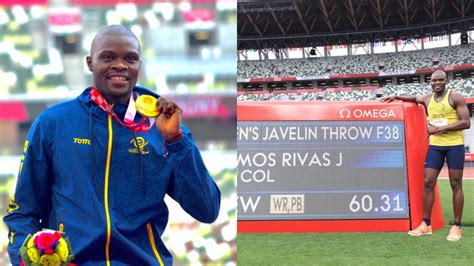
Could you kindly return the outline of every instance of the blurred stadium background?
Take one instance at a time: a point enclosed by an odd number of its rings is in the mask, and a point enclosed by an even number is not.
[[[321,1],[287,0],[278,1],[258,0],[238,0],[237,15],[237,51],[238,56],[237,73],[237,100],[242,101],[375,101],[393,95],[423,95],[431,91],[430,76],[435,69],[443,69],[448,75],[448,88],[458,91],[464,95],[470,111],[472,125],[472,106],[474,102],[474,7],[472,1],[452,0],[413,0],[405,1],[371,0],[357,1],[351,0]],[[324,244],[327,237],[320,234],[304,236],[305,240],[315,243],[313,248],[298,249],[300,236],[293,237],[286,234],[251,235],[238,234],[239,263],[247,264],[251,255],[257,263],[265,262],[265,250],[255,248],[252,243],[264,243],[272,253],[272,258],[304,264],[321,262],[334,263],[370,263],[372,257],[363,260],[369,253],[381,259],[371,261],[376,266],[394,257],[378,251],[396,244],[402,233],[373,235],[384,241],[361,247],[356,251],[344,252],[344,259],[338,260],[341,251],[350,248],[334,239],[334,250]],[[466,166],[464,186],[470,191],[473,186],[474,170],[474,126],[465,131]],[[425,252],[418,244],[403,240],[406,249],[413,253],[399,263],[404,263]],[[451,190],[442,189],[448,196],[443,202],[445,210],[445,223],[452,223]],[[473,225],[474,203],[465,198],[465,222],[469,226]],[[452,252],[458,254],[459,247],[446,247],[443,243],[445,231],[437,244],[441,244],[447,253]],[[359,241],[348,234],[339,234],[333,238],[346,241]],[[463,255],[457,262],[461,263],[472,262],[472,258]],[[441,263],[439,255],[430,258],[432,262]],[[442,179],[448,177],[445,168],[440,175]],[[362,239],[369,234],[357,236]],[[441,185],[446,188],[446,180]]]
[[[174,255],[176,264],[213,264],[236,265],[236,204],[235,181],[236,168],[235,113],[236,83],[236,0],[230,0],[9,0],[1,0],[0,5],[0,205],[2,216],[6,213],[6,207],[14,190],[23,142],[32,122],[45,108],[75,97],[87,86],[91,85],[91,75],[85,64],[92,38],[99,29],[109,24],[122,24],[130,28],[140,39],[142,47],[142,73],[139,84],[177,101],[184,111],[184,122],[192,131],[208,166],[222,192],[222,208],[218,219],[212,226],[197,223],[170,199],[166,199],[170,209],[170,221],[164,237],[165,243]],[[0,227],[0,265],[9,265],[6,249],[8,239],[6,226],[2,223]]]

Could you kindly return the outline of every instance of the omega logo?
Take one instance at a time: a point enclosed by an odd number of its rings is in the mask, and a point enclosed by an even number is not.
[[[350,117],[359,118],[389,118],[393,117],[394,118],[396,117],[395,112],[391,109],[357,109],[351,110],[347,108],[344,108],[339,111],[340,118],[352,118]]]
[[[340,117],[343,118],[350,118],[351,116],[351,111],[349,109],[345,108],[344,108],[342,109],[341,109],[339,113],[340,113]]]

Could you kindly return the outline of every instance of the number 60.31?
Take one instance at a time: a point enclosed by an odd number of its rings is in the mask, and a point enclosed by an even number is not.
[[[399,212],[403,211],[400,202],[400,195],[398,194],[394,197],[390,198],[390,196],[384,193],[380,198],[381,204],[378,206],[374,206],[372,196],[370,195],[364,195],[359,198],[359,195],[354,195],[351,200],[349,204],[349,209],[353,212],[357,212],[361,211],[366,212],[378,212],[379,210],[383,212],[388,212],[390,211],[395,212]]]

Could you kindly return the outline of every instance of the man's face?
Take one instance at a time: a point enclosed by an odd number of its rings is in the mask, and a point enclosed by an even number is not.
[[[432,91],[435,92],[443,92],[446,86],[447,82],[446,77],[443,73],[436,72],[432,74],[431,79],[431,83]]]
[[[103,35],[97,39],[94,48],[91,52],[91,56],[86,57],[86,61],[89,69],[93,74],[93,85],[106,99],[111,104],[116,102],[123,103],[127,103],[131,93],[137,81],[141,65],[139,43],[135,38],[126,36]]]

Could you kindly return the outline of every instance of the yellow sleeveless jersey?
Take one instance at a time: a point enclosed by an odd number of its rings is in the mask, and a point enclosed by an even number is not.
[[[445,96],[440,102],[436,102],[434,98],[434,92],[428,105],[428,113],[429,121],[432,125],[439,126],[443,126],[452,124],[458,122],[460,119],[455,109],[450,105],[448,100],[451,90],[448,90]],[[448,133],[437,135],[430,135],[430,145],[443,146],[451,146],[460,145],[464,144],[464,135],[462,129],[457,131],[449,131]]]

